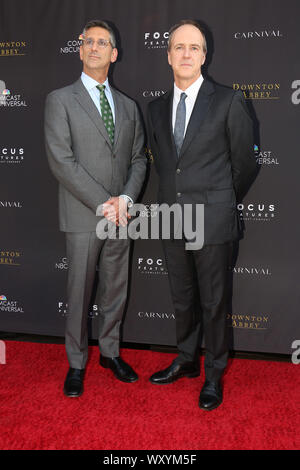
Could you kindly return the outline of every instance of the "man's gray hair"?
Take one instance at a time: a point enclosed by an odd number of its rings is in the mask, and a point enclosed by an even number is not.
[[[86,33],[90,28],[97,27],[99,27],[104,29],[108,31],[110,36],[110,38],[109,40],[112,47],[112,48],[116,48],[116,38],[114,32],[110,26],[104,21],[100,20],[91,20],[84,26],[83,33],[82,33],[84,38]]]
[[[172,26],[169,31],[168,47],[168,51],[170,50],[173,33],[180,27],[184,25],[191,25],[196,27],[201,33],[203,37],[203,51],[205,55],[207,52],[207,45],[204,28],[196,21],[191,19],[187,19],[185,20],[181,20],[179,23]]]

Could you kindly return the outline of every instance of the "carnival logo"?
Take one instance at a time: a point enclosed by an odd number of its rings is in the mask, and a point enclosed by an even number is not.
[[[5,107],[9,107],[13,108],[18,107],[27,107],[27,105],[25,99],[19,94],[12,94],[11,90],[6,89],[6,86],[4,81],[0,80],[0,106]]]
[[[17,313],[24,313],[23,307],[20,305],[18,301],[12,300],[8,300],[8,299],[5,295],[1,295],[0,298],[0,312]]]
[[[233,274],[252,276],[270,276],[271,272],[270,268],[262,267],[237,267],[235,266],[232,270]]]
[[[265,330],[270,328],[270,319],[269,315],[263,314],[259,315],[253,314],[228,314],[227,317],[228,326],[236,329],[259,330]]]
[[[245,99],[258,100],[275,100],[279,99],[280,85],[279,83],[233,83],[233,89],[242,91],[243,95],[244,95]]]
[[[159,90],[144,90],[142,94],[143,98],[145,98],[154,99],[159,97],[165,94],[166,92],[167,91]]]
[[[144,35],[144,45],[146,49],[166,49],[168,45],[169,31],[161,32],[155,31],[157,32],[145,32]]]
[[[252,221],[269,222],[270,220],[274,220],[275,216],[275,204],[257,203],[249,203],[245,204],[241,203],[236,206],[240,214],[240,218],[245,221]]]
[[[141,257],[137,259],[137,268],[139,273],[145,275],[167,275],[168,273],[163,261],[161,258],[141,258]]]
[[[291,96],[291,100],[294,105],[296,105],[300,104],[300,80],[294,80],[292,83],[291,88],[295,90],[292,94]]]
[[[81,45],[82,44],[82,40],[78,39],[70,39],[72,40],[67,40],[67,42],[61,47],[60,48],[60,54],[71,54],[78,53]]]
[[[176,320],[174,313],[156,312],[149,312],[139,311],[137,315],[139,319],[148,319],[152,320],[156,319],[163,320]]]
[[[0,210],[1,208],[10,209],[15,209],[13,208],[21,209],[22,207],[22,203],[19,201],[4,201],[0,200]]]
[[[27,45],[26,41],[10,41],[6,42],[0,41],[0,57],[17,56],[22,56],[26,55],[26,51]]]
[[[0,253],[0,265],[11,266],[20,266],[21,256],[22,256],[21,252],[13,250],[1,250]]]
[[[0,147],[0,163],[4,163],[11,164],[20,163],[24,161],[24,148],[10,147]]]
[[[257,145],[254,145],[254,152],[257,164],[265,166],[278,165],[279,165],[279,163],[278,158],[275,157],[272,151],[268,150],[265,150],[261,151]]]
[[[234,33],[234,37],[235,39],[248,40],[255,39],[253,40],[266,39],[281,39],[283,38],[283,34],[278,29],[274,29],[272,30],[251,31],[243,32],[236,32]]]

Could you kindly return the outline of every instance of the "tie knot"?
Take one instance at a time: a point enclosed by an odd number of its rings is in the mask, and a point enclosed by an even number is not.
[[[180,97],[180,101],[181,101],[185,100],[187,96],[185,92],[182,92]]]
[[[101,92],[103,92],[105,89],[105,85],[103,84],[101,85],[97,85],[97,89]]]

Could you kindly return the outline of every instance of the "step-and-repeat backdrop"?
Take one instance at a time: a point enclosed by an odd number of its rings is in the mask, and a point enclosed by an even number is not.
[[[145,116],[148,103],[172,87],[172,74],[167,62],[167,39],[170,26],[185,18],[199,19],[207,24],[209,50],[205,72],[213,80],[243,92],[255,124],[255,144],[253,155],[260,167],[257,179],[239,210],[246,227],[246,235],[239,245],[237,259],[232,268],[233,302],[227,314],[233,350],[290,353],[292,342],[300,337],[299,290],[300,261],[299,184],[300,167],[299,154],[300,69],[299,0],[142,0],[0,0],[0,7],[0,331],[63,336],[66,307],[66,277],[68,268],[63,234],[58,231],[57,208],[57,184],[49,170],[45,154],[43,132],[43,116],[46,93],[76,81],[81,72],[78,38],[84,24],[91,19],[105,19],[114,25],[118,37],[119,59],[112,71],[111,81],[118,88],[136,100]],[[123,341],[130,342],[169,345],[175,345],[175,319],[168,287],[168,274],[159,241],[137,240],[133,246],[129,301],[123,329]],[[148,180],[142,199],[149,217],[156,200],[157,178],[150,154]],[[90,312],[90,336],[95,339],[99,312],[92,301]]]

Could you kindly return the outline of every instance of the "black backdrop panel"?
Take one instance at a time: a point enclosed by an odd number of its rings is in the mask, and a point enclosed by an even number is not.
[[[261,0],[164,0],[109,0],[28,0],[22,3],[17,0],[0,0],[0,165],[1,175],[0,198],[0,330],[4,331],[58,335],[63,335],[64,327],[67,264],[63,234],[58,232],[57,211],[57,184],[50,173],[45,155],[43,135],[43,117],[45,96],[50,91],[75,81],[81,73],[81,63],[78,56],[78,38],[84,24],[90,19],[101,18],[111,22],[117,30],[119,58],[111,73],[112,83],[137,101],[144,115],[149,101],[162,94],[172,86],[172,75],[166,58],[167,32],[171,25],[184,18],[202,19],[208,26],[208,54],[205,73],[216,81],[243,91],[255,123],[255,145],[253,156],[260,163],[260,174],[240,210],[246,226],[246,237],[240,242],[236,263],[232,268],[233,302],[228,314],[228,327],[231,333],[233,349],[290,354],[292,343],[300,329],[298,272],[300,261],[297,243],[300,238],[297,205],[299,198],[299,126],[300,92],[299,55],[300,43],[298,22],[300,11],[299,1]],[[160,242],[138,240],[133,246],[129,301],[123,331],[123,341],[175,345],[175,318],[168,286],[168,276]],[[142,199],[151,214],[151,205],[156,203],[157,176],[151,163],[151,171]],[[97,338],[98,310],[91,304],[90,337]]]

